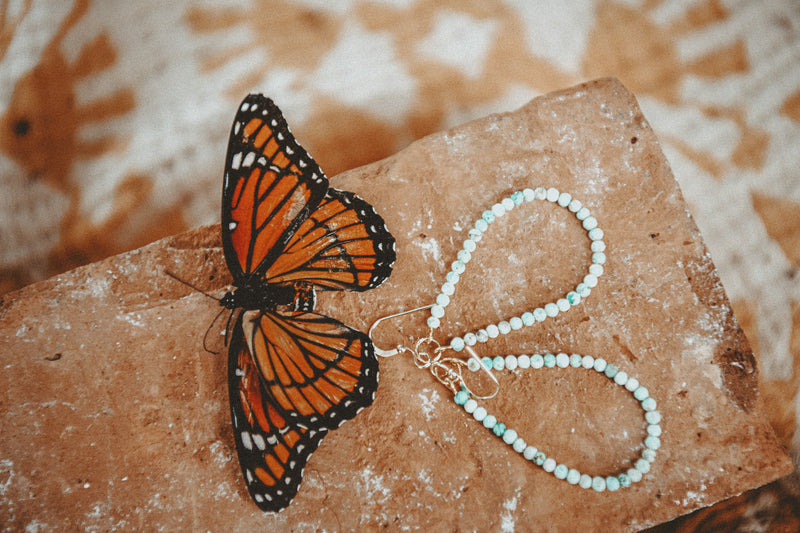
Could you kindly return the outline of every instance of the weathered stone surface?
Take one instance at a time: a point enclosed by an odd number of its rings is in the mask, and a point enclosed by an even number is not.
[[[308,464],[299,494],[289,508],[277,515],[262,514],[248,498],[236,461],[227,406],[225,356],[205,353],[202,339],[220,309],[215,301],[163,275],[165,269],[219,296],[229,282],[215,227],[201,228],[65,274],[5,296],[0,311],[2,390],[0,449],[0,522],[15,530],[31,524],[44,529],[209,529],[344,530],[427,527],[431,530],[633,530],[653,525],[789,473],[792,465],[761,414],[753,355],[734,317],[711,260],[655,138],[631,94],[611,78],[540,97],[514,113],[492,116],[416,142],[395,156],[333,178],[333,186],[358,192],[384,216],[399,245],[394,275],[382,287],[362,294],[320,294],[318,310],[363,330],[381,316],[431,302],[472,222],[485,208],[518,189],[542,185],[569,192],[590,208],[606,233],[608,263],[600,284],[583,304],[552,319],[478,347],[481,355],[564,351],[591,354],[617,364],[648,387],[664,415],[662,445],[650,474],[629,490],[598,493],[568,485],[527,462],[455,406],[448,391],[402,356],[381,360],[381,383],[374,405],[326,438]],[[532,309],[571,290],[589,265],[588,241],[572,215],[550,203],[527,203],[497,222],[475,251],[444,319],[441,340]],[[487,405],[529,441],[569,465],[592,474],[612,473],[637,457],[645,431],[639,408],[629,395],[592,372],[580,370],[501,375],[502,393]],[[425,335],[424,313],[380,327],[379,342],[385,345]],[[220,327],[211,326],[212,344]]]

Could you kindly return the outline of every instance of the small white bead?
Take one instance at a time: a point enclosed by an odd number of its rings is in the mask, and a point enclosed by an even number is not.
[[[467,366],[470,371],[474,372],[478,371],[481,367],[480,363],[474,358],[470,358],[467,362]]]
[[[596,252],[592,254],[592,262],[595,264],[603,265],[605,264],[607,259],[605,254],[602,252]]]
[[[555,468],[557,465],[556,461],[552,458],[547,457],[542,465],[542,468],[547,472],[552,472],[556,469]]]
[[[488,223],[484,220],[481,218],[475,222],[474,227],[478,232],[482,233],[487,231],[488,229]]]
[[[584,355],[582,359],[582,364],[583,368],[588,369],[589,369],[593,368],[595,361],[593,356],[589,355]]]
[[[642,472],[635,468],[631,468],[629,469],[628,469],[627,473],[632,482],[637,482],[641,481],[642,477]]]
[[[652,411],[656,409],[656,403],[654,399],[649,397],[644,400],[641,403],[643,410],[648,411]]]
[[[485,328],[489,337],[492,338],[496,338],[498,337],[500,333],[499,329],[497,325],[493,324],[489,325]]]
[[[507,444],[513,444],[516,440],[518,436],[517,432],[515,430],[511,429],[507,429],[504,433],[502,437],[503,441]]]
[[[576,199],[572,199],[569,204],[568,207],[569,211],[575,213],[581,209],[582,205],[580,201]]]
[[[595,263],[589,266],[589,273],[594,276],[597,277],[601,276],[603,274],[604,270],[603,266],[600,264]]]
[[[487,416],[487,412],[485,408],[481,406],[478,406],[472,414],[473,414],[473,418],[479,422],[482,422],[485,417]]]
[[[509,323],[511,327],[512,330],[518,330],[522,328],[523,324],[523,322],[521,318],[517,317],[513,317],[509,319]]]
[[[477,342],[477,336],[473,333],[466,333],[463,338],[466,345],[467,346],[474,346]]]
[[[450,347],[455,351],[460,351],[464,349],[465,345],[465,343],[463,339],[459,337],[455,337],[451,340]]]
[[[434,329],[438,329],[440,325],[440,320],[437,318],[432,316],[427,319],[427,324],[429,328]]]
[[[655,461],[657,455],[657,451],[647,448],[645,448],[642,452],[642,458],[647,461],[651,463]]]
[[[518,365],[518,358],[512,355],[509,355],[505,357],[505,367],[509,370],[514,370],[516,369]]]
[[[526,443],[521,437],[517,437],[517,439],[513,442],[512,447],[517,453],[522,453],[525,449],[527,444]]]
[[[592,274],[588,274],[584,277],[583,281],[589,288],[593,288],[597,286],[598,282],[598,280],[596,276]]]
[[[582,365],[582,356],[578,354],[574,354],[570,355],[570,366],[574,368],[580,368]]]
[[[604,241],[600,240],[596,240],[591,243],[591,251],[594,252],[604,252],[606,248]]]
[[[471,258],[471,254],[468,250],[464,249],[461,249],[457,254],[457,259],[460,261],[465,265],[469,262]],[[466,242],[470,242],[472,241],[468,241]]]
[[[582,221],[589,217],[590,215],[590,211],[585,207],[583,207],[577,211],[575,215],[578,220]]]
[[[556,363],[559,368],[566,368],[570,365],[570,361],[569,356],[565,353],[559,353],[556,357]]]
[[[470,397],[464,405],[464,410],[468,413],[470,414],[474,413],[478,406],[477,401]]]
[[[579,471],[575,469],[570,469],[568,472],[566,479],[569,484],[573,485],[577,484],[580,481],[581,475]]]
[[[564,312],[569,310],[570,306],[570,305],[569,301],[564,298],[560,298],[556,303],[557,307],[558,307],[559,311]]]
[[[557,200],[558,205],[562,207],[567,207],[572,199],[570,194],[565,192],[562,192],[559,196]]]
[[[436,301],[437,305],[442,306],[440,307],[445,307],[450,303],[450,299],[448,295],[441,293],[437,296]]]
[[[522,314],[521,319],[523,323],[523,325],[527,326],[531,326],[535,323],[535,319],[534,315],[530,312],[526,312]]]
[[[463,241],[462,246],[464,250],[471,253],[475,251],[476,247],[476,241],[471,239],[465,239],[467,240]]]
[[[485,329],[481,329],[476,332],[476,335],[478,342],[484,343],[488,341],[489,340],[489,336],[486,330]]]
[[[456,273],[460,275],[461,274],[465,271],[465,264],[460,260],[455,260],[451,265],[451,270]]]
[[[554,303],[550,303],[546,304],[544,309],[546,314],[550,317],[554,317],[558,315],[559,310],[558,306]]]
[[[453,284],[449,282],[445,282],[442,286],[441,291],[444,294],[450,296],[454,294],[454,292],[455,288]]]
[[[436,304],[431,307],[430,312],[431,312],[431,316],[441,319],[444,315],[444,309],[441,305],[437,304]]]
[[[501,202],[501,204],[504,208],[507,211],[511,211],[515,206],[516,205],[511,198],[504,198]]]
[[[594,229],[598,226],[598,222],[597,221],[594,217],[590,216],[586,218],[582,221],[583,228],[584,227],[587,231]]]
[[[602,358],[596,358],[594,362],[594,369],[599,372],[603,372],[607,366],[607,362]]]
[[[502,334],[507,334],[511,331],[511,327],[509,323],[506,321],[501,321],[498,325],[499,332]]]
[[[646,421],[650,424],[658,424],[661,422],[662,418],[660,414],[660,412],[656,411],[645,412],[645,417]]]
[[[591,488],[592,484],[592,477],[587,474],[581,474],[580,478],[578,483],[581,488],[587,489]]]
[[[532,313],[534,317],[537,322],[541,322],[545,320],[547,318],[547,314],[544,308],[536,308]]]
[[[551,202],[556,202],[560,196],[560,192],[555,188],[550,188],[548,189],[547,190],[547,194],[546,199]]]
[[[526,188],[522,191],[524,196],[525,200],[530,201],[531,201],[536,198],[535,197],[535,193],[533,189],[529,188]]]
[[[453,285],[454,285],[459,282],[460,277],[458,273],[451,271],[446,274],[445,278],[447,282]]]
[[[523,453],[523,457],[527,460],[532,460],[538,451],[535,447],[531,446],[527,446],[524,450]]]
[[[604,235],[603,231],[599,228],[595,228],[591,230],[588,233],[589,238],[593,241],[600,240],[602,240]]]
[[[662,433],[662,429],[660,425],[656,424],[652,424],[648,425],[647,430],[648,434],[653,436],[656,437],[660,437]]]
[[[547,197],[547,190],[543,187],[537,187],[534,192],[535,194],[536,199],[541,200],[545,200]]]
[[[628,379],[628,378],[627,374],[623,371],[619,371],[614,377],[614,382],[619,385],[623,386],[627,383]]]
[[[530,356],[524,354],[517,357],[518,367],[522,369],[526,369],[530,368],[531,363]]]
[[[468,235],[469,239],[466,240],[470,240],[474,245],[482,239],[482,232],[476,228],[474,228],[469,230]],[[466,248],[466,244],[464,247]],[[474,251],[474,248],[473,250],[470,251]]]
[[[543,367],[544,363],[543,357],[538,354],[534,354],[536,355],[531,356],[531,368],[535,369],[539,369]]]
[[[632,392],[637,388],[639,387],[639,383],[637,379],[630,376],[625,384],[625,388],[629,391]]]
[[[492,214],[493,213],[496,217],[500,217],[504,215],[506,211],[502,204],[499,203],[495,204],[491,207]]]
[[[598,492],[603,492],[606,488],[606,479],[601,476],[594,476],[592,480],[592,489]]]
[[[637,470],[643,474],[649,473],[650,469],[650,462],[647,461],[643,459],[638,459],[640,460],[637,460],[634,466],[636,470]]]

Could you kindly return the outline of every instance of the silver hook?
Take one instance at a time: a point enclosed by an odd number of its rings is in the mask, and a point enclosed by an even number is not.
[[[386,320],[392,319],[419,311],[431,308],[435,304],[430,304],[428,305],[419,307],[409,310],[390,315],[377,319],[371,326],[368,331],[368,336],[373,342],[373,344],[376,355],[383,357],[390,357],[407,350],[409,349],[399,344],[395,349],[386,350],[379,348],[375,343],[373,333],[376,327],[382,322]]]

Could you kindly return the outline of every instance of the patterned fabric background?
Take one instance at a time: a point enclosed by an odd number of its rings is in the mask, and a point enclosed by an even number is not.
[[[228,131],[237,103],[251,89],[271,96],[280,105],[298,137],[329,175],[388,156],[419,137],[494,112],[514,109],[539,94],[601,76],[616,75],[636,96],[657,134],[696,217],[742,325],[759,357],[762,387],[772,422],[783,443],[800,459],[800,437],[797,433],[800,374],[800,4],[795,0],[482,0],[478,1],[404,0],[229,0],[194,2],[1,0],[0,15],[0,293],[189,228],[218,221],[220,186]],[[668,526],[685,530],[800,530],[800,483],[794,475]]]

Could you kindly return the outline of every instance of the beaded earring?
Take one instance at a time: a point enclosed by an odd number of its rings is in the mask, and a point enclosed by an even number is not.
[[[539,187],[515,192],[483,213],[475,223],[445,278],[434,303],[378,319],[368,331],[372,339],[375,328],[383,321],[429,308],[428,335],[417,340],[412,347],[398,346],[388,351],[375,347],[376,354],[385,358],[410,352],[417,367],[429,370],[436,379],[452,391],[455,403],[524,458],[572,485],[597,491],[613,491],[630,486],[648,472],[661,444],[661,416],[650,393],[638,380],[602,358],[579,354],[551,353],[515,356],[479,357],[472,347],[525,327],[529,327],[567,311],[589,296],[604,271],[606,260],[604,234],[587,208],[569,194],[556,189]],[[449,344],[442,344],[434,338],[460,278],[482,238],[496,219],[505,215],[521,204],[535,200],[549,201],[572,212],[586,231],[591,242],[592,263],[582,281],[562,298],[524,313],[450,339]],[[643,409],[647,432],[641,454],[626,471],[607,476],[591,476],[560,463],[523,439],[516,430],[508,427],[488,412],[478,401],[491,399],[499,392],[500,384],[492,371],[529,371],[541,369],[582,369],[595,371],[630,392]],[[482,396],[469,389],[464,378],[464,370],[485,372],[496,385],[492,394]],[[467,351],[468,360],[448,353]]]

